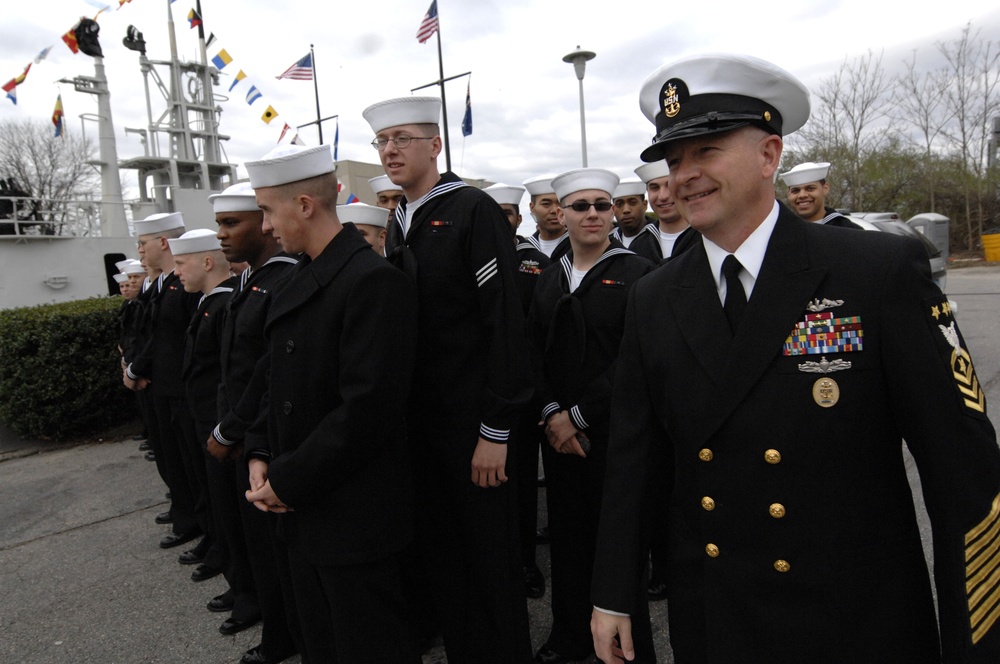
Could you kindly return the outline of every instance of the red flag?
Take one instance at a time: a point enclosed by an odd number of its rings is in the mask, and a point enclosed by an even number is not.
[[[75,54],[79,52],[79,48],[77,38],[75,33],[78,23],[69,29],[69,31],[62,36],[62,40],[66,43],[67,47]]]
[[[285,123],[282,130],[281,131],[278,141],[279,144],[286,134],[286,133],[290,128],[290,126],[286,123]]]

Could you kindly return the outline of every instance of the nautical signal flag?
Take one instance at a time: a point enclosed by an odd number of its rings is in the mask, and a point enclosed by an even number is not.
[[[249,105],[251,105],[258,99],[262,97],[262,95],[255,86],[251,85],[250,89],[246,96],[246,100]]]
[[[63,135],[64,121],[64,116],[63,107],[60,93],[57,97],[52,117],[52,121],[55,128],[55,137],[60,137]]]
[[[465,137],[469,136],[473,133],[473,129],[470,92],[471,88],[471,79],[467,85],[466,107],[461,127],[462,129],[462,135]]]
[[[280,134],[277,142],[280,143],[286,134],[286,133],[291,127],[286,123],[284,123],[284,125]]]
[[[436,0],[433,0],[426,14],[423,18],[417,32],[416,37],[420,43],[424,43],[430,39],[439,28],[438,10]]]
[[[309,53],[291,66],[284,72],[275,78],[280,79],[289,78],[295,80],[313,80],[313,69],[312,54]]]
[[[22,83],[25,79],[31,67],[32,63],[29,63],[21,74],[12,79],[2,86],[3,91],[7,93],[7,97],[16,105],[17,103],[16,90],[16,86]]]
[[[237,84],[245,78],[246,78],[246,74],[243,70],[239,70],[234,80],[229,89],[229,92],[231,92]]]
[[[202,25],[202,20],[200,16],[196,10],[192,8],[189,13],[187,19],[189,22],[191,30]]]
[[[346,201],[346,204],[351,204],[360,202],[360,200],[357,196],[352,193],[350,193]]]
[[[52,47],[50,46],[41,50],[35,57],[34,62],[36,64],[40,62],[46,58]]]
[[[278,116],[277,111],[273,107],[269,105],[266,110],[261,117],[261,118],[265,123],[269,124],[274,118]]]
[[[212,58],[212,63],[220,70],[226,66],[233,61],[231,57],[225,49],[222,49],[217,55]]]
[[[79,23],[75,23],[62,37],[62,39],[69,49],[75,54],[79,52],[79,47],[76,35],[76,29]]]

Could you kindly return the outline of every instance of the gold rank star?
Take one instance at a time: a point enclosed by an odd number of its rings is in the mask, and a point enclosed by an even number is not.
[[[950,304],[948,301],[944,301],[946,302],[942,303],[941,308],[942,312],[947,315],[950,315]]]
[[[939,307],[935,305],[936,306],[932,306],[931,313],[931,314],[935,319],[936,320],[940,317],[941,313]]]

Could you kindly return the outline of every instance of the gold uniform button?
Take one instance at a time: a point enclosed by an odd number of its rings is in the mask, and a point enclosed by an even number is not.
[[[710,497],[706,496],[701,499],[701,505],[705,511],[710,511],[714,510],[715,506],[715,501]]]
[[[775,570],[781,573],[787,573],[790,569],[790,564],[784,560],[780,559],[775,561],[773,565]]]
[[[773,449],[769,449],[765,451],[764,456],[765,461],[769,464],[778,464],[781,460],[781,454],[777,450]]]
[[[786,515],[786,510],[784,506],[779,503],[775,503],[770,505],[769,509],[769,513],[773,518],[778,519],[782,518]]]
[[[705,551],[708,556],[714,558],[719,556],[719,548],[714,544],[710,543],[705,546]]]
[[[711,449],[705,448],[699,451],[698,455],[700,460],[707,462],[712,460],[714,455]]]

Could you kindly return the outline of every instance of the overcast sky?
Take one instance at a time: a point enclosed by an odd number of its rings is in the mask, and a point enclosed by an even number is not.
[[[727,0],[661,3],[654,13],[650,1],[620,0],[600,5],[537,0],[439,0],[445,77],[470,71],[474,134],[463,140],[460,129],[467,79],[448,83],[447,94],[453,170],[464,176],[516,183],[539,173],[564,171],[581,165],[578,85],[571,66],[561,59],[578,46],[598,54],[587,66],[584,83],[590,167],[606,167],[626,178],[639,163],[638,154],[649,143],[654,130],[638,109],[639,88],[648,75],[662,64],[695,53],[720,51],[752,54],[785,67],[812,89],[848,58],[885,48],[885,63],[895,65],[917,48],[918,59],[935,59],[934,41],[954,39],[969,20],[988,37],[1000,33],[1000,11],[995,0],[958,0],[924,5],[929,11],[909,3],[863,0],[765,4]],[[312,82],[274,79],[314,45],[322,115],[340,114],[339,158],[377,162],[377,153],[368,145],[373,137],[360,112],[374,101],[411,94],[409,90],[438,78],[436,37],[421,45],[414,36],[430,0],[356,0],[336,3],[316,0],[202,0],[205,29],[218,39],[208,50],[209,59],[224,47],[234,61],[223,69],[217,99],[222,107],[221,132],[232,137],[224,147],[232,163],[258,158],[275,146],[284,121],[293,126],[316,118]],[[61,91],[69,130],[80,132],[80,114],[96,112],[96,102],[58,79],[93,74],[93,58],[72,54],[59,38],[82,15],[93,17],[97,9],[83,0],[23,0],[6,4],[0,34],[0,78],[4,82],[19,74],[43,47],[53,46],[48,58],[34,66],[17,92],[18,105],[0,96],[0,119],[50,118],[57,93]],[[145,127],[145,105],[137,55],[120,43],[129,23],[143,31],[150,59],[168,58],[167,0],[133,0],[98,17],[121,158],[142,154],[138,139],[124,134],[124,127]],[[194,0],[177,0],[171,5],[181,59],[197,59],[197,30],[190,30],[186,18]],[[249,107],[244,98],[251,82],[264,96]],[[259,119],[269,103],[280,113],[269,126]],[[227,88],[240,68],[248,75],[230,94]],[[315,127],[300,132],[306,144],[318,144]],[[333,143],[334,125],[324,125],[324,142]],[[437,94],[434,88],[416,94]]]

